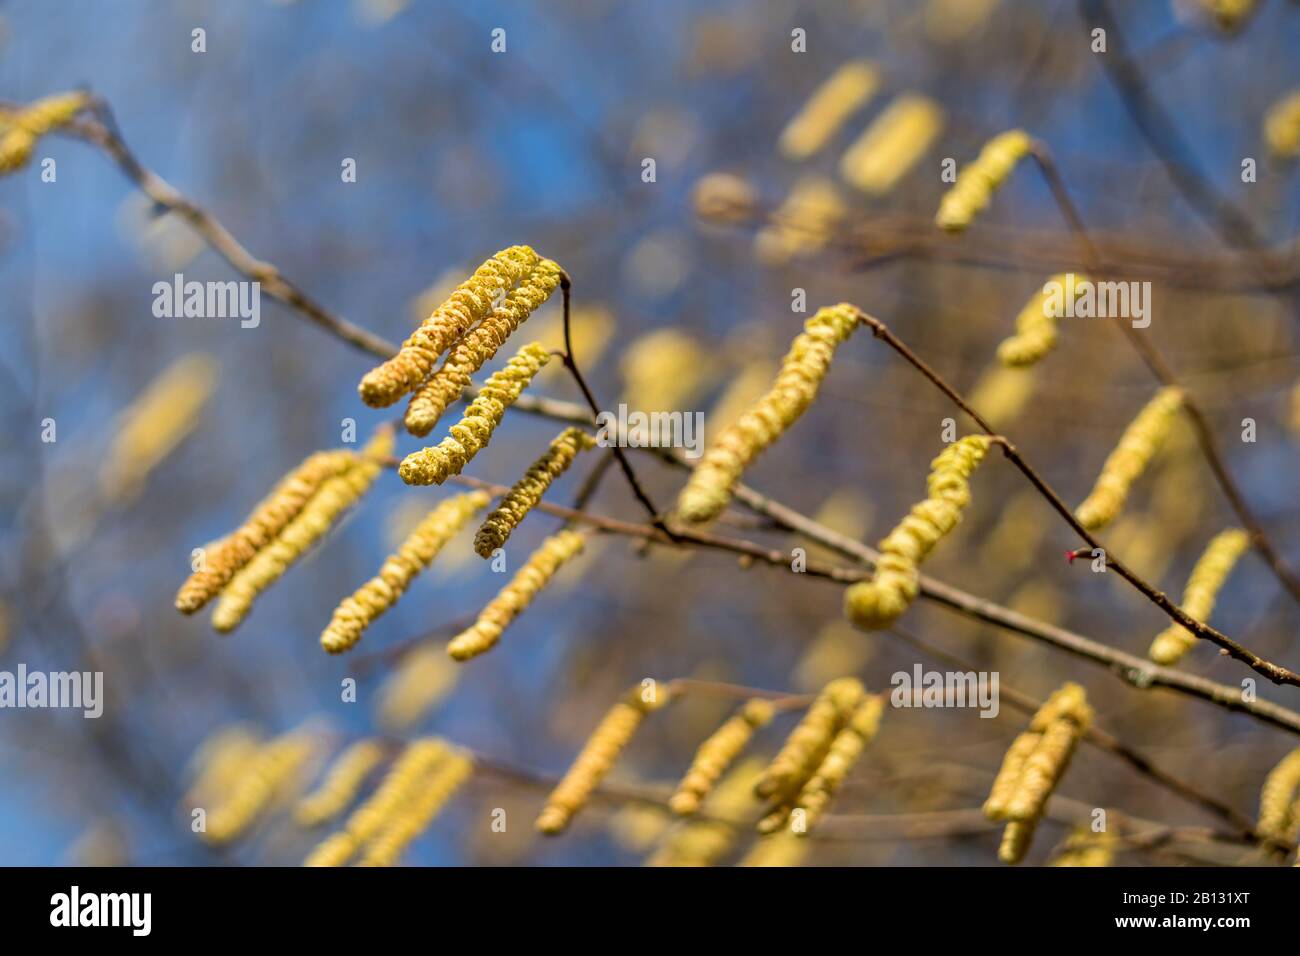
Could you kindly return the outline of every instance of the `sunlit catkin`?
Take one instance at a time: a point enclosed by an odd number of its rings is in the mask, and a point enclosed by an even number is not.
[[[1218,594],[1237,561],[1250,545],[1249,535],[1242,529],[1232,528],[1219,533],[1209,544],[1195,565],[1187,582],[1180,607],[1196,621],[1207,622],[1212,614]],[[1149,651],[1150,659],[1165,666],[1175,664],[1195,645],[1197,637],[1181,625],[1171,624],[1154,639]]]
[[[570,426],[552,441],[546,453],[533,463],[487,517],[476,534],[474,544],[475,552],[484,558],[490,558],[495,550],[502,547],[527,514],[538,504],[553,481],[566,471],[580,452],[595,447],[596,438],[579,428]]]
[[[542,258],[533,270],[476,326],[455,343],[442,366],[418,387],[410,399],[404,418],[404,425],[411,434],[422,437],[428,434],[449,406],[456,401],[470,385],[472,375],[491,359],[515,330],[546,301],[560,283],[562,271],[557,263]]]
[[[722,430],[703,456],[677,501],[677,513],[686,523],[699,524],[715,519],[727,507],[734,486],[747,466],[764,450],[776,441],[811,405],[828,370],[836,348],[848,338],[858,324],[858,310],[848,303],[821,309],[805,323],[804,331],[795,338],[772,387],[735,421]]]
[[[748,744],[755,732],[770,722],[775,712],[774,704],[767,700],[756,698],[748,701],[700,745],[689,768],[669,801],[670,808],[679,815],[688,815],[696,812],[717,781]]]
[[[1132,485],[1143,473],[1172,430],[1175,415],[1182,405],[1183,395],[1178,387],[1166,387],[1161,389],[1128,426],[1116,447],[1107,458],[1091,492],[1075,511],[1076,518],[1088,530],[1097,530],[1109,524],[1122,510]]]
[[[906,611],[920,592],[919,565],[939,541],[955,528],[970,500],[969,478],[985,456],[991,444],[990,436],[972,434],[949,445],[932,462],[928,482],[929,496],[917,504],[880,544],[881,554],[871,579],[851,585],[845,593],[845,615],[858,628],[876,630],[890,626]]]
[[[794,797],[823,759],[837,733],[861,703],[866,695],[863,685],[856,678],[846,677],[831,681],[821,691],[755,785],[755,794],[760,797]]]
[[[833,797],[866,747],[874,738],[878,731],[884,708],[884,696],[873,695],[864,698],[832,741],[826,755],[801,790],[795,802],[796,809],[803,811],[802,825],[796,832],[805,836],[821,818]]]
[[[242,769],[242,773],[224,797],[206,814],[206,828],[200,834],[205,841],[214,844],[226,844],[244,833],[274,801],[294,785],[316,748],[316,742],[312,735],[302,731],[294,731],[281,736],[262,746]]]
[[[1268,774],[1261,790],[1257,828],[1260,834],[1284,843],[1294,842],[1300,835],[1300,749],[1296,749],[1284,757]]]
[[[282,576],[284,572],[329,531],[339,517],[365,494],[382,470],[381,460],[392,454],[395,442],[393,428],[385,426],[379,428],[351,466],[341,474],[326,480],[297,515],[269,545],[262,549],[233,576],[222,592],[212,616],[212,625],[219,632],[229,632],[239,625],[249,612],[258,595]]]
[[[474,400],[466,409],[461,420],[450,428],[450,435],[435,446],[424,448],[407,456],[399,465],[399,475],[406,484],[420,485],[440,484],[453,475],[459,474],[465,466],[489,441],[493,432],[503,419],[506,408],[512,405],[538,372],[550,360],[550,354],[541,344],[534,342],[523,346],[504,367],[490,376]]]
[[[267,546],[303,508],[327,480],[343,475],[355,462],[355,456],[348,450],[315,452],[278,484],[271,493],[245,520],[244,524],[214,546],[205,549],[200,568],[184,582],[175,599],[176,608],[186,614],[195,613],[220,592],[238,570],[248,563],[258,551]]]
[[[999,344],[997,355],[1002,364],[1011,367],[1021,367],[1034,364],[1046,356],[1055,346],[1057,339],[1057,319],[1063,315],[1066,295],[1073,298],[1084,288],[1085,277],[1072,273],[1056,275],[1048,280],[1040,291],[1021,310],[1016,319],[1016,333]]]
[[[582,550],[585,537],[577,531],[563,530],[548,538],[528,559],[511,580],[480,613],[475,624],[456,637],[448,644],[447,651],[456,660],[468,660],[492,648],[512,621],[527,608],[560,568]]]
[[[392,821],[372,839],[359,862],[364,866],[391,866],[396,864],[409,844],[424,831],[472,773],[474,763],[467,753],[454,749],[435,767],[409,796],[405,806],[399,809]]]
[[[820,150],[838,131],[851,115],[867,102],[874,94],[880,83],[879,72],[868,61],[856,60],[843,64],[818,88],[782,132],[779,143],[780,152],[787,158],[794,160],[804,160]]]
[[[639,687],[629,692],[609,710],[585,744],[569,770],[551,793],[535,824],[537,830],[549,836],[564,832],[574,817],[587,803],[592,793],[626,747],[647,714],[666,703],[666,695],[660,694],[648,703]]]
[[[343,653],[356,645],[369,625],[398,601],[416,575],[429,565],[444,546],[473,516],[487,505],[489,497],[484,491],[473,491],[447,499],[437,506],[421,521],[396,552],[388,557],[378,575],[340,603],[320,638],[323,649],[332,654]]]
[[[905,93],[898,96],[845,152],[840,163],[840,172],[845,181],[868,195],[881,196],[890,192],[927,152],[941,132],[945,121],[944,112],[937,102],[920,94]]]
[[[528,246],[514,246],[497,253],[485,262],[442,303],[403,344],[397,354],[366,374],[359,384],[359,394],[365,403],[373,407],[386,407],[419,385],[429,374],[440,356],[471,327],[485,318],[506,292],[538,265],[538,255]]]
[[[396,668],[379,689],[377,706],[377,719],[381,727],[391,731],[403,730],[415,724],[431,711],[454,688],[462,670],[449,659],[441,646],[420,646],[404,656]]]
[[[956,181],[943,196],[935,220],[937,225],[946,231],[957,232],[966,229],[977,215],[986,208],[994,192],[1003,184],[1019,161],[1034,150],[1034,140],[1024,131],[1016,129],[999,134],[985,145],[976,159],[958,172]]]
[[[136,497],[142,489],[149,474],[197,425],[199,417],[217,383],[219,366],[213,357],[200,353],[190,353],[176,360],[144,390],[119,417],[120,424],[100,468],[99,483],[104,499],[110,503],[122,503]]]
[[[45,97],[6,115],[0,121],[0,176],[10,173],[28,164],[40,138],[50,132],[67,125],[90,104],[90,96],[81,92],[70,92]]]
[[[1289,94],[1270,107],[1264,117],[1264,138],[1272,154],[1283,159],[1293,159],[1300,158],[1300,89]]]
[[[362,740],[350,746],[334,760],[317,789],[300,799],[294,810],[295,821],[301,826],[314,827],[333,819],[345,810],[356,796],[365,780],[384,758],[384,747],[376,740]]]

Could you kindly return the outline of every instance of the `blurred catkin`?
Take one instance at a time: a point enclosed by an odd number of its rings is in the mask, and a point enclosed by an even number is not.
[[[274,801],[294,787],[317,747],[314,735],[304,731],[294,731],[276,738],[259,748],[250,761],[243,765],[242,771],[223,798],[207,812],[205,831],[201,831],[202,839],[213,844],[226,844],[244,833]]]
[[[1213,611],[1218,594],[1237,561],[1250,545],[1249,535],[1242,529],[1232,528],[1217,534],[1195,564],[1184,590],[1181,607],[1192,618],[1203,623],[1208,621]],[[1150,659],[1165,666],[1175,664],[1194,646],[1197,639],[1194,634],[1178,624],[1171,624],[1154,639],[1149,651]]]
[[[868,61],[854,60],[841,65],[813,94],[782,132],[779,143],[780,152],[788,159],[803,160],[818,152],[839,130],[852,114],[869,101],[880,84],[878,69]]]
[[[825,756],[811,777],[803,786],[795,802],[795,808],[803,810],[804,815],[798,834],[806,835],[823,816],[833,797],[867,746],[877,734],[884,709],[884,697],[880,695],[869,695],[860,703],[834,738]]]
[[[987,207],[993,194],[1006,180],[1020,159],[1030,154],[1034,147],[1034,140],[1024,131],[1016,129],[999,134],[985,145],[976,159],[958,172],[956,181],[943,196],[935,220],[940,228],[950,232],[964,231],[976,216]]]
[[[1061,850],[1049,863],[1054,867],[1109,867],[1113,862],[1118,842],[1115,836],[1107,830],[1095,832],[1086,826],[1079,826],[1072,831]]]
[[[459,678],[461,671],[439,646],[421,646],[405,655],[379,689],[376,718],[381,727],[391,731],[403,730],[417,723],[451,691]]]
[[[689,815],[695,813],[721,776],[747,745],[756,732],[770,722],[775,712],[774,706],[770,701],[756,698],[748,701],[699,746],[689,768],[669,801],[670,808],[679,815]]]
[[[997,349],[998,359],[1008,367],[1021,367],[1034,364],[1046,356],[1055,346],[1057,339],[1057,321],[1060,317],[1065,295],[1077,295],[1082,291],[1086,276],[1071,273],[1052,276],[1043,287],[1021,310],[1016,319],[1016,333],[1002,342]]]
[[[1300,838],[1300,748],[1288,753],[1267,775],[1260,794],[1259,813],[1257,829],[1263,835],[1282,843],[1292,843]]]
[[[882,196],[890,192],[929,150],[943,129],[945,118],[943,109],[932,99],[916,93],[903,93],[892,102],[845,152],[840,163],[840,172],[845,181],[870,196]]]
[[[1132,485],[1144,472],[1170,433],[1176,414],[1182,405],[1183,395],[1178,387],[1166,387],[1159,390],[1128,426],[1116,447],[1107,458],[1091,492],[1075,511],[1076,518],[1087,530],[1097,530],[1109,524],[1122,510]]]
[[[856,678],[844,677],[831,681],[823,688],[755,785],[755,795],[765,798],[793,798],[820,764],[838,732],[867,695],[863,686]]]
[[[1264,116],[1264,139],[1273,155],[1283,159],[1293,159],[1300,158],[1300,89],[1290,93],[1271,106]]]
[[[384,758],[384,747],[376,740],[363,740],[349,746],[332,763],[318,788],[300,799],[294,810],[295,821],[301,826],[314,827],[333,819],[345,810],[356,796],[365,780]]]
[[[48,133],[67,125],[91,103],[89,95],[82,92],[68,92],[43,98],[0,118],[0,176],[16,171],[28,163],[39,139]]]
[[[755,253],[761,261],[770,266],[780,266],[795,258],[815,253],[826,245],[848,211],[839,190],[831,180],[819,175],[806,175],[797,180],[781,206],[772,214],[770,222],[757,232],[754,242]]]
[[[399,809],[390,823],[372,839],[359,863],[363,866],[391,866],[396,864],[409,844],[424,831],[456,792],[470,776],[473,770],[473,762],[468,754],[458,749],[451,749],[447,755],[409,795],[406,804]]]

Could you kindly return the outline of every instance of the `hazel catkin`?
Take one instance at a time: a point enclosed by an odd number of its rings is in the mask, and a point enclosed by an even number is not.
[[[1264,116],[1264,137],[1269,149],[1274,156],[1283,159],[1293,159],[1300,158],[1300,90],[1292,92],[1271,106]]]
[[[945,121],[944,110],[929,97],[914,93],[903,93],[892,102],[845,152],[839,165],[842,178],[859,190],[871,196],[882,196],[888,193],[927,152],[941,132]]]
[[[359,862],[363,866],[391,866],[396,864],[409,844],[424,831],[472,773],[474,763],[468,754],[457,749],[451,749],[443,759],[408,796],[407,800],[384,829],[371,840]]]
[[[0,121],[0,175],[11,173],[29,163],[38,139],[50,132],[68,125],[79,113],[90,105],[90,96],[82,92],[69,92],[45,97],[5,116]]]
[[[975,217],[987,206],[994,192],[1003,184],[1019,161],[1034,150],[1034,140],[1022,130],[1016,129],[999,134],[985,144],[976,159],[958,172],[956,181],[943,196],[935,218],[936,224],[945,231],[958,232],[967,228]]]
[[[879,72],[869,61],[855,60],[841,65],[813,94],[782,132],[779,143],[780,152],[789,159],[804,160],[816,153],[831,139],[850,116],[873,96],[880,83]]]
[[[793,797],[819,765],[836,734],[866,695],[863,685],[856,678],[846,677],[831,681],[823,688],[755,785],[755,795],[765,798]]]
[[[300,826],[313,827],[333,819],[349,805],[370,773],[381,763],[384,757],[384,747],[377,740],[363,740],[351,745],[338,756],[327,770],[325,777],[317,789],[303,797],[294,808],[294,819]]]
[[[795,802],[795,809],[803,811],[802,827],[796,833],[806,835],[821,818],[833,797],[867,746],[874,738],[878,730],[884,708],[884,698],[879,695],[869,695],[861,702],[832,741],[825,756],[813,774],[803,786]]]
[[[246,831],[272,802],[294,784],[316,749],[316,739],[306,731],[294,731],[276,738],[259,748],[227,793],[207,814],[202,839],[211,844],[226,844]]]
[[[775,712],[774,704],[767,700],[755,698],[748,701],[699,746],[690,766],[669,801],[670,808],[679,815],[694,814],[722,775],[750,741],[755,732],[770,722]]]
[[[1198,621],[1207,622],[1213,611],[1218,594],[1237,561],[1250,545],[1250,537],[1243,529],[1231,528],[1216,535],[1194,566],[1184,590],[1181,607],[1189,616]],[[1149,652],[1150,659],[1161,665],[1176,664],[1196,643],[1196,635],[1179,624],[1172,623],[1153,639]]]
[[[1071,273],[1053,276],[1043,287],[1021,310],[1016,319],[1016,333],[1001,342],[997,350],[997,355],[1002,364],[1009,367],[1021,367],[1031,365],[1041,360],[1054,348],[1057,340],[1057,319],[1061,317],[1066,295],[1074,296],[1082,291],[1086,277]]]
[[[1279,842],[1294,843],[1300,836],[1300,748],[1288,753],[1267,775],[1260,793],[1259,810],[1257,829],[1260,834]]]

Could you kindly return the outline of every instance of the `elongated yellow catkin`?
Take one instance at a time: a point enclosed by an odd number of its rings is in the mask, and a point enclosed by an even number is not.
[[[969,397],[969,404],[997,429],[1002,429],[1017,418],[1027,406],[1036,386],[1036,370],[1031,368],[1010,368],[997,363],[991,363],[972,388]]]
[[[485,652],[496,644],[506,627],[527,608],[560,568],[581,551],[584,545],[584,535],[572,530],[564,530],[547,538],[516,573],[512,579],[480,613],[475,624],[453,639],[447,646],[448,653],[456,660],[467,660]]]
[[[393,821],[412,797],[417,787],[447,755],[449,749],[441,740],[434,738],[421,738],[409,744],[395,760],[372,795],[350,814],[343,828],[323,841],[306,858],[304,866],[341,866]]]
[[[629,344],[620,358],[619,367],[625,384],[621,400],[631,410],[643,412],[671,411],[688,408],[715,363],[714,356],[690,332],[678,327],[667,327],[654,330],[638,337]]]
[[[191,760],[195,778],[183,798],[188,806],[213,806],[223,798],[242,775],[246,766],[250,764],[263,744],[261,737],[249,725],[237,724],[223,728],[204,741]]]
[[[755,795],[765,798],[793,798],[823,759],[835,736],[866,695],[863,685],[856,678],[846,677],[831,681],[821,691],[755,785]]]
[[[386,407],[419,385],[429,374],[440,356],[471,327],[489,314],[500,297],[537,266],[539,256],[528,246],[513,246],[497,253],[486,261],[439,306],[403,344],[397,354],[366,374],[359,384],[359,394],[365,403],[373,407]]]
[[[670,808],[679,815],[687,815],[695,813],[721,776],[748,744],[755,732],[770,722],[775,712],[774,704],[767,700],[756,698],[748,701],[700,745],[689,768],[669,801]]]
[[[1108,456],[1090,494],[1076,509],[1075,516],[1088,530],[1097,530],[1109,524],[1121,511],[1133,483],[1141,476],[1172,430],[1175,415],[1182,405],[1183,395],[1178,387],[1164,387],[1155,395],[1127,427],[1117,446]]]
[[[99,475],[101,492],[109,503],[121,503],[137,497],[149,474],[194,428],[217,383],[219,364],[211,355],[190,352],[169,365],[120,416],[120,425],[102,463]]]
[[[753,793],[754,782],[763,765],[758,758],[749,758],[728,771],[710,792],[704,805],[708,815],[719,819],[690,819],[671,827],[645,865],[651,867],[703,867],[715,865],[731,848],[742,829],[738,822],[750,817],[758,805]]]
[[[395,440],[392,427],[382,426],[374,435],[347,471],[324,481],[317,492],[271,543],[262,549],[233,576],[222,592],[212,615],[212,626],[219,632],[226,633],[237,627],[247,615],[258,595],[282,576],[286,570],[326,534],[340,516],[366,493],[382,470],[381,460],[393,453]]]
[[[945,121],[944,111],[933,99],[916,93],[903,93],[892,102],[845,152],[840,163],[840,172],[845,181],[868,195],[881,196],[890,192],[927,152],[942,131]]]
[[[1040,734],[1033,732],[1023,732],[1016,737],[1004,757],[1003,762],[991,788],[990,794],[983,806],[983,813],[990,819],[1004,819],[1011,800],[1017,791],[1026,760],[1038,745]]]
[[[409,844],[424,831],[472,773],[473,763],[469,755],[459,750],[452,750],[428,775],[409,797],[405,806],[400,809],[390,824],[373,838],[360,861],[361,866],[394,866]]]
[[[1181,608],[1196,621],[1207,622],[1212,614],[1218,594],[1237,561],[1250,545],[1249,535],[1243,529],[1231,528],[1216,535],[1194,566],[1184,591]],[[1150,659],[1165,666],[1175,664],[1193,647],[1197,639],[1195,634],[1178,624],[1171,624],[1154,639],[1149,651]]]
[[[1094,832],[1084,825],[1074,829],[1066,841],[1060,852],[1049,864],[1054,867],[1109,867],[1114,859],[1117,841],[1114,835],[1107,831]]]
[[[421,646],[404,656],[394,671],[385,681],[378,692],[377,719],[381,727],[393,731],[402,730],[413,725],[431,711],[453,689],[462,671],[446,654],[440,646]]]
[[[512,405],[536,374],[550,360],[550,353],[539,342],[524,345],[509,361],[506,366],[491,375],[474,400],[466,409],[461,420],[450,428],[450,435],[435,446],[424,448],[407,456],[399,465],[399,476],[408,484],[421,485],[440,484],[453,475],[459,474],[465,466],[489,441],[494,430],[501,422],[507,407]]]
[[[1261,790],[1257,829],[1263,835],[1281,842],[1292,842],[1300,836],[1300,749],[1296,749],[1285,756],[1268,774]]]
[[[1292,92],[1271,106],[1265,115],[1264,122],[1264,139],[1271,153],[1281,159],[1291,159],[1300,158],[1300,89]]]
[[[470,385],[472,375],[491,359],[515,330],[547,300],[561,281],[562,269],[550,259],[541,259],[533,270],[520,281],[519,285],[508,293],[502,303],[454,344],[442,366],[420,385],[412,395],[404,417],[404,424],[411,434],[422,437],[429,433],[449,406],[456,401]]]
[[[991,444],[989,436],[972,434],[949,445],[932,462],[927,482],[929,496],[917,504],[880,544],[881,555],[871,579],[850,585],[845,594],[845,614],[856,627],[872,630],[888,627],[902,615],[917,597],[920,586],[919,565],[939,541],[956,527],[970,499],[968,480],[985,456]]]
[[[300,799],[294,810],[295,821],[301,826],[314,827],[333,819],[345,810],[356,796],[365,780],[384,758],[384,746],[376,740],[362,740],[350,746],[334,760],[318,788]]]
[[[332,654],[343,653],[356,645],[369,625],[398,601],[416,575],[429,565],[444,546],[490,499],[486,492],[474,491],[453,497],[439,504],[421,521],[396,552],[388,557],[378,575],[340,603],[320,638],[323,649]]]
[[[545,453],[533,463],[488,516],[476,534],[474,545],[476,553],[485,558],[490,558],[495,550],[502,547],[522,520],[539,502],[553,481],[566,471],[580,452],[595,447],[596,439],[580,428],[569,427],[553,440]]]
[[[294,731],[276,738],[258,749],[222,800],[207,811],[205,830],[201,831],[201,838],[212,844],[226,844],[246,831],[270,804],[293,786],[317,747],[317,741],[310,733]]]
[[[752,184],[747,180],[731,173],[715,172],[701,177],[696,183],[692,192],[692,204],[697,216],[703,220],[716,223],[733,224],[748,221],[756,212],[758,197]]]
[[[756,256],[766,264],[779,267],[794,258],[814,253],[825,246],[847,213],[847,208],[838,189],[830,179],[815,174],[802,177],[794,183],[787,197],[772,215],[769,223],[756,233],[754,245]]]
[[[646,715],[667,703],[667,694],[660,693],[650,701],[644,700],[642,690],[638,687],[629,692],[609,710],[587,741],[572,765],[550,795],[535,824],[538,831],[548,835],[558,835],[568,827],[572,819],[587,803],[592,793],[628,744]]]
[[[26,165],[30,160],[35,147],[41,137],[70,123],[90,102],[89,95],[81,92],[69,92],[45,97],[7,115],[0,119],[0,175],[8,174]]]
[[[327,480],[340,476],[355,464],[355,456],[348,450],[333,450],[314,453],[278,484],[272,492],[246,519],[244,524],[216,545],[206,549],[201,569],[191,574],[177,593],[175,605],[182,613],[191,614],[199,610],[226,585],[237,571],[249,562],[258,551],[269,544],[301,510]]]
[[[806,836],[821,818],[833,797],[864,750],[877,734],[884,709],[884,696],[872,695],[865,698],[854,711],[844,726],[836,735],[822,761],[801,790],[795,802],[796,810],[803,810],[801,825],[796,833]]]
[[[1017,129],[1001,133],[986,143],[977,158],[958,173],[956,181],[943,196],[935,220],[937,225],[946,231],[957,232],[966,229],[977,215],[986,208],[993,194],[1006,180],[1019,160],[1030,154],[1034,147],[1034,140],[1022,130]]]
[[[816,153],[834,136],[851,115],[873,96],[880,83],[879,72],[870,62],[856,59],[843,64],[819,87],[782,132],[779,143],[780,152],[787,158],[794,160],[804,160]]]
[[[1034,364],[1046,356],[1055,346],[1057,339],[1057,320],[1063,314],[1066,297],[1075,297],[1081,293],[1087,277],[1073,273],[1055,275],[1045,283],[1043,288],[1024,307],[1017,316],[1015,334],[1001,342],[997,351],[998,359],[1007,367],[1021,367]]]
[[[821,309],[805,323],[804,331],[795,338],[771,389],[747,409],[739,419],[722,430],[701,459],[678,498],[677,511],[682,520],[691,524],[700,524],[716,518],[727,506],[734,486],[747,466],[764,450],[776,441],[811,405],[828,370],[836,348],[857,328],[859,312],[853,305],[843,304]]]

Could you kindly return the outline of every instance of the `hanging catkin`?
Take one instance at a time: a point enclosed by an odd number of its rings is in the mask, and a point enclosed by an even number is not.
[[[1264,138],[1270,150],[1275,156],[1285,159],[1294,159],[1300,156],[1300,89],[1291,93],[1270,107],[1265,116],[1264,123]]]
[[[944,110],[933,99],[914,93],[903,93],[896,98],[846,151],[841,159],[840,172],[845,181],[870,196],[882,196],[890,192],[915,164],[925,155],[941,132],[945,121]]]
[[[866,696],[864,686],[855,678],[847,677],[833,680],[823,688],[755,785],[755,795],[765,798],[793,798],[820,764],[838,732]]]
[[[45,97],[3,117],[0,121],[0,175],[8,174],[26,165],[30,160],[37,142],[44,135],[69,124],[90,102],[89,95],[81,92],[70,92]]]
[[[495,550],[502,547],[522,520],[539,502],[553,481],[566,471],[580,452],[595,447],[596,438],[579,428],[570,426],[552,441],[546,453],[533,463],[487,517],[477,532],[474,543],[475,552],[483,558],[490,558]]]
[[[780,152],[789,159],[805,160],[818,151],[831,139],[850,116],[873,96],[880,83],[878,71],[869,61],[855,60],[843,64],[818,88],[782,132],[779,143]]]
[[[392,427],[384,426],[378,429],[347,470],[324,481],[318,490],[272,542],[262,549],[233,576],[222,592],[212,616],[213,627],[220,632],[229,632],[239,625],[249,612],[258,595],[282,576],[289,567],[327,533],[337,519],[366,493],[382,470],[381,460],[392,454],[395,439]]]
[[[561,281],[562,269],[550,259],[541,259],[533,270],[505,298],[503,302],[455,344],[441,367],[419,386],[412,396],[405,413],[404,424],[411,434],[422,437],[428,434],[449,406],[457,400],[471,383],[471,376],[493,357],[512,333],[538,308],[547,300]]]
[[[679,822],[670,828],[652,855],[643,865],[650,867],[702,867],[715,865],[731,848],[744,829],[738,822],[750,817],[758,809],[752,786],[762,767],[761,759],[752,757],[737,763],[713,788],[703,805],[708,818],[697,818]]]
[[[574,816],[585,806],[591,795],[630,741],[646,715],[667,703],[667,694],[658,694],[650,701],[645,701],[642,689],[638,687],[628,692],[607,713],[587,741],[566,774],[548,797],[546,804],[536,821],[535,827],[544,834],[555,835],[566,829]]]
[[[539,343],[533,342],[524,346],[510,359],[506,366],[491,375],[474,400],[466,409],[461,420],[450,428],[450,435],[435,446],[424,448],[407,456],[399,465],[399,475],[405,483],[417,485],[440,484],[452,475],[458,475],[465,466],[489,441],[494,430],[501,422],[507,407],[511,406],[538,372],[550,360],[550,353]]]
[[[426,645],[418,647],[406,654],[379,690],[376,708],[378,724],[387,730],[396,731],[410,727],[431,711],[454,687],[462,671],[440,646]]]
[[[857,326],[859,313],[855,306],[843,304],[821,309],[805,323],[804,331],[795,338],[771,389],[747,409],[737,421],[724,428],[706,452],[678,498],[677,512],[686,523],[699,524],[716,518],[727,507],[734,486],[747,466],[765,449],[777,440],[811,405],[828,370],[836,348],[845,341]]]
[[[679,815],[687,815],[695,813],[721,776],[748,744],[755,732],[768,724],[776,712],[774,706],[769,700],[756,698],[748,701],[700,745],[689,768],[669,801],[670,808]]]
[[[294,817],[299,826],[314,827],[333,819],[345,810],[355,797],[368,776],[384,759],[384,746],[376,740],[362,740],[350,746],[334,760],[318,788],[301,799],[295,808]]]
[[[191,575],[176,594],[175,607],[182,612],[190,615],[199,610],[227,584],[236,572],[250,561],[257,552],[268,545],[303,508],[327,480],[341,476],[355,463],[355,456],[346,449],[313,453],[278,484],[268,497],[247,517],[243,525],[216,545],[206,550],[202,568]]]
[[[1034,141],[1026,132],[1016,129],[999,134],[985,145],[976,159],[959,172],[956,181],[943,196],[935,220],[938,226],[948,232],[963,231],[988,204],[994,192],[1003,184],[1019,161],[1034,150]]]
[[[1054,867],[1107,867],[1112,864],[1115,854],[1117,841],[1115,835],[1105,830],[1096,833],[1086,826],[1078,826],[1071,832],[1060,852],[1049,864]]]
[[[467,754],[454,748],[426,777],[410,795],[405,805],[399,809],[392,821],[372,839],[359,863],[363,866],[394,866],[409,844],[424,831],[472,773],[474,763]]]
[[[802,827],[796,832],[805,836],[821,818],[834,795],[866,747],[874,738],[879,728],[884,706],[884,698],[879,695],[865,697],[833,740],[826,755],[812,776],[804,785],[795,802],[795,808],[803,810]]]
[[[1128,426],[1116,447],[1107,458],[1091,492],[1075,511],[1076,518],[1088,530],[1097,530],[1109,524],[1121,511],[1133,483],[1141,476],[1172,430],[1174,416],[1182,405],[1183,395],[1178,387],[1166,387],[1159,390]]]
[[[359,384],[359,394],[365,403],[373,407],[387,407],[419,385],[429,374],[440,356],[473,325],[486,317],[500,297],[538,265],[538,255],[528,246],[513,246],[497,253],[485,262],[442,303],[403,344],[397,354],[366,374]]]
[[[1065,303],[1065,295],[1080,295],[1087,279],[1082,275],[1072,273],[1053,276],[1019,313],[1016,320],[1016,333],[999,344],[997,355],[1004,366],[1021,367],[1034,364],[1046,356],[1055,346],[1057,339],[1057,320]]]
[[[1261,835],[1283,843],[1292,843],[1300,838],[1300,748],[1289,753],[1269,772],[1261,789],[1257,829]]]
[[[929,497],[917,504],[880,544],[881,554],[871,579],[850,585],[845,594],[845,609],[848,619],[859,628],[873,630],[888,627],[902,615],[916,598],[920,589],[919,565],[939,541],[956,527],[970,499],[969,478],[985,456],[991,444],[990,436],[974,435],[964,437],[950,445],[932,461],[928,482]]]
[[[485,652],[495,645],[507,626],[532,603],[538,593],[545,587],[561,566],[580,552],[584,544],[584,536],[577,531],[565,530],[547,538],[492,601],[480,613],[475,624],[456,637],[448,644],[447,651],[456,660],[467,660]]]
[[[206,817],[206,829],[200,834],[204,840],[213,844],[226,844],[247,830],[270,804],[292,787],[316,749],[316,741],[311,735],[302,731],[295,731],[283,735],[262,746],[242,769],[242,773],[222,800],[209,810]]]
[[[1249,535],[1242,529],[1233,528],[1218,533],[1195,564],[1184,590],[1181,607],[1192,619],[1206,623],[1212,614],[1218,594],[1237,561],[1250,545]],[[1154,639],[1149,651],[1150,659],[1162,665],[1174,665],[1194,646],[1197,639],[1195,635],[1179,624],[1171,624]]]
[[[369,625],[398,601],[416,575],[429,565],[444,546],[490,499],[486,492],[474,491],[453,497],[439,504],[421,521],[396,552],[388,557],[378,575],[340,603],[320,638],[323,649],[332,654],[342,653],[356,645]]]

